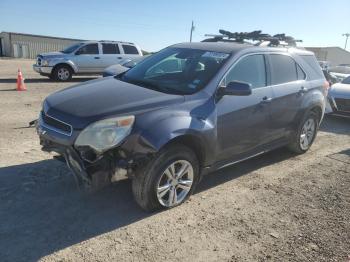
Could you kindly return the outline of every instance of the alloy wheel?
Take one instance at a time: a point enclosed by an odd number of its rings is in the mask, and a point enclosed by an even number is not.
[[[161,176],[157,185],[157,197],[160,204],[166,207],[170,207],[175,206],[181,203],[186,197],[189,193],[192,187],[194,176],[194,172],[191,163],[185,160],[177,160],[169,165],[165,170]]]
[[[69,78],[70,74],[69,70],[68,69],[63,67],[64,68],[60,68],[57,73],[59,79],[63,81],[67,80]]]
[[[312,118],[310,118],[306,120],[302,128],[301,134],[300,137],[300,146],[302,150],[307,150],[311,145],[315,135],[316,127],[316,123],[314,119]]]

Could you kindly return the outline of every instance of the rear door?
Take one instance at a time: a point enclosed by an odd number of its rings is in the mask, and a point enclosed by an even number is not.
[[[217,103],[217,119],[219,148],[218,160],[228,160],[243,153],[247,153],[255,149],[259,146],[269,142],[270,111],[270,104],[273,98],[271,87],[267,85],[266,60],[264,55],[260,54],[253,54],[241,58],[232,68],[224,79],[221,85],[225,85],[232,81],[242,81],[252,84],[252,94],[248,96],[223,96]]]
[[[271,75],[271,85],[274,95],[274,99],[271,105],[271,111],[272,123],[270,133],[275,140],[289,135],[289,132],[295,129],[295,119],[301,107],[304,95],[308,92],[308,84],[306,81],[306,74],[298,63],[289,54],[285,53],[277,54],[269,54],[268,59]]]
[[[81,73],[96,73],[101,71],[101,65],[100,58],[101,60],[98,43],[89,43],[79,48],[71,58],[71,59],[78,68],[78,72]]]
[[[101,66],[103,70],[107,67],[113,65],[118,64],[123,60],[123,56],[121,54],[120,49],[118,43],[101,43],[102,49]]]

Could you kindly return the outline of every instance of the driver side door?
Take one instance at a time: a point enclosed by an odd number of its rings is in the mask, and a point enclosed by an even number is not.
[[[254,54],[245,56],[238,60],[228,72],[224,78],[219,88],[224,88],[229,82],[236,81],[245,82],[251,84],[252,92],[249,96],[235,96],[227,95],[220,98],[217,103],[217,116],[218,156],[218,161],[223,161],[232,159],[256,150],[260,146],[270,141],[269,134],[269,127],[271,123],[270,112],[270,104],[273,98],[272,88],[268,86],[266,58],[263,54]]]
[[[77,67],[78,69],[78,73],[97,73],[102,71],[103,69],[101,66],[101,58],[100,56],[98,43],[91,43],[83,46],[76,51],[74,57],[73,55],[71,59]]]

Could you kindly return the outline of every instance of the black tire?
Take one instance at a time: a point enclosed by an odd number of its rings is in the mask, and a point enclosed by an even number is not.
[[[199,164],[196,156],[192,150],[185,146],[176,144],[168,146],[161,150],[149,164],[137,171],[132,183],[132,189],[135,201],[137,202],[140,207],[146,211],[153,211],[164,208],[170,208],[181,204],[186,201],[193,192],[199,180]],[[169,165],[180,160],[184,160],[190,163],[193,169],[193,183],[185,198],[179,203],[171,207],[167,207],[161,204],[157,196],[157,191],[158,183]]]
[[[64,82],[69,81],[72,79],[73,71],[70,66],[66,65],[57,65],[54,69],[50,77],[52,79],[56,81]]]
[[[288,145],[288,149],[293,152],[298,154],[302,154],[308,151],[315,139],[317,135],[317,133],[319,126],[320,119],[318,115],[318,114],[313,111],[310,111],[304,116],[297,129],[292,136],[290,144]],[[310,120],[309,119],[313,120],[315,124],[315,129],[311,138],[306,149],[301,146],[301,137],[305,123]]]

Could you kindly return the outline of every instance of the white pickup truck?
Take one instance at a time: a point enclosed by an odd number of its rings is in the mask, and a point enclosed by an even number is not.
[[[142,56],[142,51],[137,45],[128,42],[110,41],[88,41],[75,44],[59,52],[52,52],[39,54],[37,57],[36,64],[33,65],[33,69],[42,75],[47,76],[54,80],[61,81],[69,81],[72,77],[72,75],[93,74],[101,74],[106,67],[116,64],[127,59],[133,59]]]

